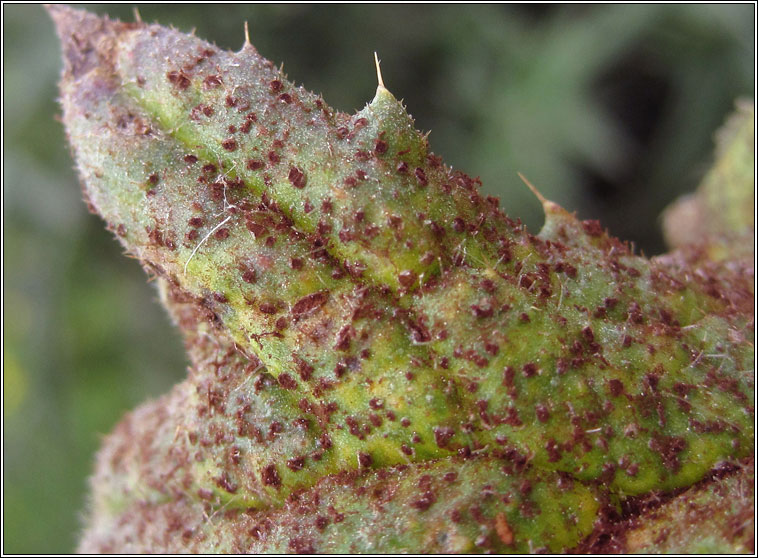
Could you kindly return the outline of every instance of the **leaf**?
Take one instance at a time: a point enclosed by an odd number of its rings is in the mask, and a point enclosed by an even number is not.
[[[703,478],[716,463],[750,455],[753,436],[752,290],[743,273],[680,273],[682,261],[641,259],[594,221],[582,222],[545,200],[546,225],[537,237],[502,213],[496,200],[479,195],[477,181],[442,164],[396,98],[381,84],[373,100],[353,117],[333,111],[321,98],[293,85],[247,42],[239,53],[223,52],[195,37],[155,25],[118,23],[55,5],[50,10],[64,45],[63,118],[89,204],[160,283],[164,302],[185,334],[193,371],[171,394],[128,417],[105,444],[93,482],[93,507],[82,550],[371,551],[567,550],[589,534],[599,509],[638,494],[689,486]],[[326,525],[298,522],[298,512],[330,518]],[[445,485],[443,470],[457,473],[458,484]]]
[[[734,258],[741,256],[753,259],[754,217],[755,194],[754,187],[754,150],[755,134],[754,129],[755,111],[753,101],[744,100],[737,102],[737,110],[717,134],[716,161],[703,180],[697,191],[681,199],[665,211],[663,224],[668,244],[675,247],[697,244],[709,245],[710,258],[723,258],[725,251],[727,256]]]

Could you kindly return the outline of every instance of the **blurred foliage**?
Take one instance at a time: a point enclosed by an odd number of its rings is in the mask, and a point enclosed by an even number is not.
[[[541,224],[541,207],[515,176],[521,170],[548,197],[587,218],[599,218],[615,235],[634,241],[650,255],[662,248],[656,217],[667,203],[696,185],[711,159],[713,131],[721,124],[738,96],[754,97],[754,5],[517,6],[327,5],[147,5],[139,8],[143,20],[171,24],[236,51],[242,44],[242,21],[249,21],[252,43],[271,61],[285,61],[288,75],[345,112],[354,112],[372,98],[376,84],[371,52],[379,51],[386,86],[406,103],[419,129],[432,130],[431,146],[448,163],[482,177],[485,192],[500,196],[507,214],[520,217],[535,231]],[[99,440],[125,412],[147,398],[164,392],[185,373],[181,344],[138,265],[122,256],[120,248],[98,219],[86,213],[60,124],[55,121],[60,54],[51,22],[40,6],[3,4],[3,116],[4,120],[3,185],[3,445],[4,553],[72,552],[78,532],[87,478]],[[87,9],[132,21],[131,5],[88,5]]]

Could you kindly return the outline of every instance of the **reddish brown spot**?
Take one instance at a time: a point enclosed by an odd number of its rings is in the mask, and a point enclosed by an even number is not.
[[[680,466],[680,462],[678,454],[686,448],[687,444],[686,440],[682,438],[658,435],[654,435],[654,437],[649,441],[648,446],[651,450],[657,452],[660,456],[663,463],[666,468],[672,471],[677,471]]]
[[[268,159],[271,164],[276,164],[280,162],[281,158],[275,151],[269,151],[268,155]]]
[[[622,381],[618,379],[612,379],[608,381],[608,389],[611,395],[615,397],[621,395],[624,391],[624,386]]]
[[[381,140],[376,140],[374,148],[375,153],[379,155],[386,153],[388,149],[388,145],[385,141]]]
[[[457,473],[452,471],[444,474],[443,479],[447,482],[454,482],[457,478]]]
[[[414,343],[425,343],[431,341],[431,334],[423,321],[421,319],[417,320],[408,320],[407,326],[411,334],[411,338]]]
[[[586,327],[582,329],[582,335],[588,343],[593,343],[595,338],[594,333],[591,327],[590,326],[586,326]]]
[[[269,82],[269,86],[272,93],[275,94],[282,90],[283,86],[282,82],[276,79]]]
[[[478,318],[488,318],[492,316],[494,312],[493,307],[488,303],[483,304],[475,305],[471,305],[471,310],[473,315]]]
[[[506,387],[513,387],[514,383],[513,382],[515,375],[515,371],[511,366],[506,366],[503,372],[503,385]]]
[[[214,233],[214,237],[219,240],[223,240],[227,238],[228,238],[230,233],[228,228],[220,228]]]
[[[203,81],[203,87],[208,90],[209,89],[214,89],[220,87],[222,84],[222,80],[220,76],[216,75],[211,75],[206,77]]]
[[[634,323],[639,324],[643,323],[644,317],[640,305],[636,302],[632,302],[629,306],[627,312],[627,316],[628,320]]]
[[[411,270],[405,270],[398,274],[398,281],[400,285],[406,288],[412,287],[415,283],[418,277],[415,271]]]
[[[419,499],[412,501],[410,505],[414,508],[420,511],[424,511],[430,508],[436,501],[436,495],[431,491],[427,489]]]
[[[302,470],[304,466],[305,462],[305,456],[300,456],[287,460],[287,467],[291,470],[296,472]]]
[[[190,86],[191,82],[188,76],[182,72],[176,71],[171,71],[166,74],[168,81],[174,85],[177,89],[184,90]]]
[[[279,384],[285,389],[292,390],[297,388],[297,382],[290,375],[286,373],[279,374],[278,380]]]
[[[195,155],[190,154],[186,155],[185,155],[183,159],[185,163],[192,164],[197,163],[198,159]]]
[[[217,486],[230,493],[234,494],[238,490],[238,486],[232,482],[227,473],[225,471],[216,481]]]
[[[523,367],[522,372],[523,370],[523,375],[528,378],[536,375],[538,371],[536,364],[529,362],[531,363],[526,363]]]
[[[294,305],[291,312],[294,316],[299,317],[311,313],[325,304],[328,299],[328,292],[322,290],[321,292],[313,293],[302,298]]]
[[[548,455],[548,462],[554,463],[561,459],[561,453],[559,444],[555,440],[551,438],[545,445],[545,449]]]
[[[307,180],[305,174],[301,170],[296,167],[291,167],[288,175],[288,179],[293,186],[299,189],[304,188]]]
[[[355,175],[357,179],[363,181],[367,180],[368,176],[366,172],[360,169],[355,171]]]
[[[448,427],[435,427],[433,430],[436,444],[441,448],[445,448],[455,433],[452,428]]]
[[[310,378],[314,370],[314,367],[298,356],[296,354],[293,359],[295,363],[295,366],[301,379],[304,381],[308,381]]]
[[[242,278],[246,283],[252,284],[256,282],[257,276],[255,270],[247,268],[243,271]]]
[[[359,466],[362,468],[368,468],[373,464],[373,460],[370,454],[362,452],[358,452],[358,458]]]
[[[599,221],[595,220],[587,220],[582,222],[582,226],[586,234],[596,237],[602,235],[603,231],[602,227]]]
[[[189,219],[188,222],[189,226],[193,227],[194,228],[198,228],[204,226],[204,219],[201,217],[197,216]]]
[[[549,419],[550,414],[548,409],[546,405],[542,404],[537,404],[535,407],[535,413],[538,420],[543,423]]]
[[[350,343],[352,339],[356,334],[355,329],[350,325],[344,325],[339,331],[337,335],[335,345],[335,349],[340,350],[346,350],[350,347]]]
[[[248,159],[246,163],[246,167],[247,169],[252,171],[259,170],[263,168],[264,168],[265,164],[261,161],[260,160]]]
[[[347,371],[347,364],[341,361],[335,365],[334,372],[337,378],[341,378]]]
[[[511,426],[518,427],[524,425],[518,414],[517,410],[513,407],[509,407],[506,412],[506,417],[502,421],[506,424]]]
[[[275,304],[271,303],[262,303],[259,308],[262,313],[269,314],[274,314],[278,312],[277,307]]]
[[[228,138],[222,141],[222,146],[225,150],[230,151],[234,151],[237,149],[238,145],[235,139],[233,138]]]
[[[429,183],[428,182],[426,175],[423,169],[419,168],[415,168],[414,174],[417,180],[421,186],[425,186]]]
[[[275,465],[271,464],[262,469],[261,474],[261,478],[264,485],[273,487],[278,488],[281,486],[281,479]]]
[[[288,549],[290,553],[297,554],[313,554],[317,551],[313,541],[305,537],[294,537],[289,539],[288,545]]]

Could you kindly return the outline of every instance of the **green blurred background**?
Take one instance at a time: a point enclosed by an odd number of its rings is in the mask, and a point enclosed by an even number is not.
[[[712,135],[740,96],[754,97],[754,5],[527,6],[331,5],[140,5],[142,19],[191,30],[225,48],[238,49],[243,43],[242,21],[249,20],[252,40],[264,56],[278,63],[284,61],[290,78],[321,94],[333,106],[351,113],[373,97],[376,84],[372,55],[378,50],[387,87],[405,102],[419,129],[431,131],[431,147],[449,163],[483,179],[485,192],[500,196],[507,214],[520,217],[535,231],[541,225],[540,206],[515,175],[521,170],[544,194],[585,218],[600,218],[613,234],[634,241],[647,255],[662,251],[657,215],[667,203],[695,186],[710,161]],[[99,441],[129,409],[164,392],[184,375],[185,363],[180,343],[137,262],[127,259],[99,219],[85,212],[55,102],[60,52],[51,22],[39,5],[4,5],[3,296],[3,451],[4,553],[73,552],[85,503],[86,482]],[[131,5],[88,5],[89,10],[133,20]]]

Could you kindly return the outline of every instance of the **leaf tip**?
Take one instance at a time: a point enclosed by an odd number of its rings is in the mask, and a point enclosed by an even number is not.
[[[62,5],[51,5],[45,6],[53,21],[62,46],[64,65],[64,78],[77,78],[103,63],[107,58],[109,42],[114,36],[126,30],[142,27],[144,25],[139,18],[135,23],[124,23],[96,15],[89,12]]]

